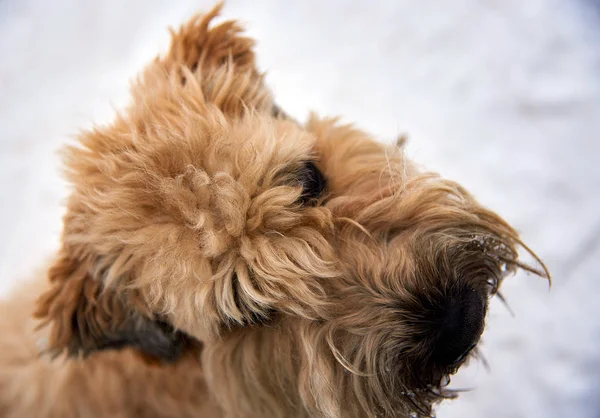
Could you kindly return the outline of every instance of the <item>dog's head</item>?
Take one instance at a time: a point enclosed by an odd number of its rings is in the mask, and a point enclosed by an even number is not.
[[[82,134],[79,145],[66,150],[67,174],[73,188],[64,222],[63,246],[50,272],[51,289],[39,299],[36,315],[51,326],[49,351],[76,354],[132,346],[148,357],[175,362],[184,351],[204,343],[202,359],[209,386],[225,411],[234,416],[295,416],[401,416],[430,413],[433,404],[444,397],[443,382],[473,353],[483,330],[488,303],[506,275],[520,268],[548,276],[518,261],[518,248],[525,248],[514,229],[497,215],[483,207],[459,185],[420,170],[404,158],[401,148],[381,145],[362,132],[331,120],[311,119],[305,127],[281,117],[255,72],[236,69],[231,60],[207,73],[201,65],[169,72],[164,61],[156,61],[134,87],[134,104],[111,125]]]
[[[333,230],[331,213],[319,203],[325,193],[325,180],[316,166],[315,137],[294,124],[253,110],[238,118],[228,117],[216,106],[203,102],[202,95],[189,83],[185,86],[173,85],[170,99],[145,95],[145,104],[135,108],[136,114],[109,127],[88,132],[81,137],[81,145],[67,149],[66,164],[73,189],[64,221],[63,248],[50,272],[51,290],[40,300],[38,315],[53,321],[52,343],[58,350],[65,346],[73,353],[129,345],[166,358],[176,355],[184,341],[174,328],[201,340],[220,333],[225,329],[266,320],[273,310],[314,319],[322,316],[325,292],[320,281],[336,275],[334,254],[329,238]]]
[[[375,143],[365,133],[335,121],[313,118],[305,128],[317,137],[318,165],[327,180],[327,200],[322,204],[332,215],[335,231],[332,241],[341,274],[324,282],[328,305],[328,316],[317,321],[282,314],[265,326],[236,330],[223,341],[206,347],[204,357],[208,375],[223,405],[232,405],[234,399],[248,399],[246,414],[255,409],[267,416],[280,416],[300,405],[312,416],[384,417],[429,416],[435,403],[454,394],[444,389],[452,374],[474,353],[483,330],[489,299],[497,293],[503,279],[520,268],[548,278],[548,274],[540,260],[522,243],[514,229],[495,213],[483,207],[459,184],[420,170],[404,158],[402,148]],[[528,251],[541,266],[539,270],[518,261],[518,249]],[[256,365],[268,360],[272,366],[264,369]]]

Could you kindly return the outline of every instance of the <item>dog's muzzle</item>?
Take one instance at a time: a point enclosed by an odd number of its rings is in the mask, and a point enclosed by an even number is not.
[[[466,357],[477,344],[484,329],[485,317],[487,309],[487,296],[470,287],[465,287],[458,293],[450,296],[440,304],[442,308],[435,324],[435,339],[433,355],[433,359],[436,364],[443,367],[450,367],[459,363]]]

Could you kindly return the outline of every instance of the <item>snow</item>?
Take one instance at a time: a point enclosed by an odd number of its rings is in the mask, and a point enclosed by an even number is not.
[[[596,276],[600,258],[600,33],[598,2],[578,0],[500,0],[254,1],[228,2],[224,15],[244,20],[258,43],[259,62],[282,107],[300,119],[312,109],[326,115],[339,114],[371,132],[381,141],[392,141],[400,132],[409,134],[409,157],[465,185],[486,204],[507,218],[547,263],[555,278],[550,293],[544,281],[522,274],[506,282],[504,292],[515,318],[499,303],[493,303],[482,348],[491,370],[475,362],[455,376],[452,386],[475,389],[438,408],[438,417],[600,418],[600,281]],[[167,25],[179,25],[195,11],[211,6],[209,1],[107,0],[102,2],[75,0],[0,0],[0,173],[2,200],[0,211],[0,295],[34,271],[57,248],[65,189],[56,150],[90,123],[109,121],[115,107],[126,104],[128,79],[168,45]]]

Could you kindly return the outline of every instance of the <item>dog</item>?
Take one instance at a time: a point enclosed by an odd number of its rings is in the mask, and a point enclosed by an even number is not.
[[[482,205],[459,184],[423,170],[404,156],[402,144],[391,146],[373,141],[369,134],[332,118],[313,116],[305,123],[296,122],[278,107],[255,64],[254,43],[235,20],[213,25],[221,4],[174,31],[169,52],[150,63],[132,86],[132,102],[111,124],[87,130],[64,153],[65,174],[71,187],[60,248],[50,265],[0,304],[0,418],[151,417],[429,417],[439,401],[456,395],[446,387],[451,375],[474,355],[483,330],[488,304],[506,277],[522,269],[549,279],[548,269],[505,220]],[[535,265],[520,261],[518,251],[528,252]]]

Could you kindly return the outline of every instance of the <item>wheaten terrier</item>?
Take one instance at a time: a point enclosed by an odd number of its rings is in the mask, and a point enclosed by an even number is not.
[[[502,218],[483,207],[461,185],[420,169],[403,157],[402,146],[388,146],[375,142],[366,133],[332,119],[311,118],[305,125],[294,122],[278,109],[255,66],[253,43],[234,20],[210,27],[221,6],[192,20],[174,34],[169,53],[151,63],[132,86],[132,104],[106,126],[93,128],[80,136],[78,145],[65,149],[64,162],[72,190],[67,206],[61,248],[50,267],[0,305],[0,416],[4,418],[147,417],[388,417],[427,416],[438,401],[453,394],[444,388],[449,376],[469,358],[482,333],[489,298],[494,295],[505,276],[521,268],[548,278],[546,269]],[[539,269],[517,260],[519,248],[534,256]]]

